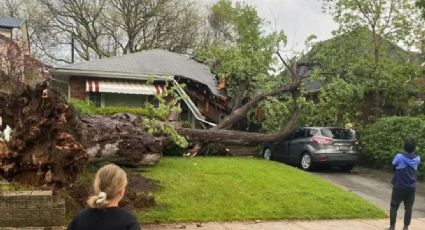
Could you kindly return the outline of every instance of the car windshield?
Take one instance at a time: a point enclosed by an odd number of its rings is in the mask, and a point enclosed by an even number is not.
[[[354,133],[353,131],[349,129],[339,128],[325,128],[321,130],[323,136],[328,137],[334,139],[354,139]]]

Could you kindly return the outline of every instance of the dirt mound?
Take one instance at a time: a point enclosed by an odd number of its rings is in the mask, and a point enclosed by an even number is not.
[[[158,187],[158,181],[153,180],[142,176],[138,173],[130,173],[128,176],[128,183],[129,183],[127,188],[126,195],[120,204],[123,207],[130,210],[135,208],[139,209],[143,209],[151,207],[155,205],[155,200],[152,194]]]
[[[132,172],[128,172],[128,183],[125,196],[120,203],[120,207],[130,211],[134,209],[146,209],[155,206],[155,200],[152,192],[159,188],[158,181],[157,181],[141,176],[140,173]],[[68,193],[71,199],[68,201],[72,203],[66,208],[71,212],[76,213],[83,208],[87,206],[86,201],[91,194],[92,196],[92,186],[91,182],[87,181],[83,183],[79,183],[71,187],[68,191]]]

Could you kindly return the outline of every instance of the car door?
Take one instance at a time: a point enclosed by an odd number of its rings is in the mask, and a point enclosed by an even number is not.
[[[304,129],[300,128],[302,129],[297,129],[295,130],[291,140],[288,147],[288,161],[292,164],[297,164],[299,160],[299,156],[301,153],[303,149],[304,145],[306,141],[306,134],[305,136],[306,129]]]
[[[280,161],[287,163],[288,163],[289,159],[289,150],[288,152],[289,144],[291,139],[292,133],[290,136],[282,141],[281,140],[277,146],[276,144],[276,152],[278,153],[278,157]]]

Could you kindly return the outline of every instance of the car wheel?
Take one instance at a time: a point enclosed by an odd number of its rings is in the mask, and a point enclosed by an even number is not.
[[[263,156],[264,160],[272,160],[272,153],[271,149],[267,147],[267,149],[266,147],[263,151]]]
[[[309,171],[313,168],[313,164],[312,159],[310,154],[306,152],[301,155],[300,162],[300,166],[303,170],[308,171]]]
[[[354,165],[350,164],[349,165],[341,166],[341,171],[346,172],[351,172],[352,168],[353,170]]]

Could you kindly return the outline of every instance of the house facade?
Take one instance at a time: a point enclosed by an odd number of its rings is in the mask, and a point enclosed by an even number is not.
[[[29,53],[29,40],[28,29],[27,24],[25,19],[19,18],[0,17],[0,35],[13,40],[19,44],[23,48],[25,52]]]
[[[100,107],[114,106],[141,107],[147,103],[155,103],[155,96],[165,91],[167,87],[173,84],[185,85],[182,97],[181,105],[182,111],[179,116],[179,120],[188,121],[194,126],[201,120],[217,124],[223,116],[229,111],[227,99],[219,93],[215,77],[208,67],[186,56],[171,52],[157,49],[108,58],[67,65],[56,68],[52,71],[54,84],[63,91],[68,98],[90,101]]]

